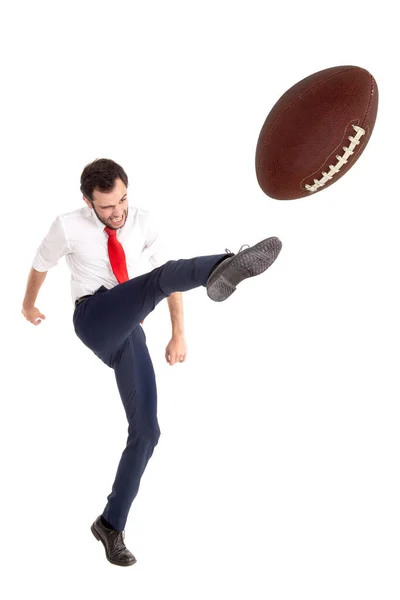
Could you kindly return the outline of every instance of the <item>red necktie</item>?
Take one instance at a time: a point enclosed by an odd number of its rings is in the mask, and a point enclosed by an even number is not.
[[[123,247],[119,241],[116,235],[117,231],[107,227],[105,227],[105,230],[108,235],[108,252],[112,269],[114,274],[120,284],[129,280],[129,276],[127,270],[125,253]],[[143,324],[143,319],[140,323]]]
[[[129,280],[126,263],[126,259],[124,250],[121,244],[118,240],[116,234],[117,230],[106,227],[105,226],[105,230],[108,235],[108,252],[112,269],[114,274],[120,284]]]

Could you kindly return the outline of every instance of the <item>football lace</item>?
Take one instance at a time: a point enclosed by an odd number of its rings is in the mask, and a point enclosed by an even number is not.
[[[349,157],[354,154],[354,150],[360,143],[360,139],[366,132],[366,130],[359,126],[353,125],[352,126],[356,133],[355,137],[351,135],[347,137],[351,141],[349,147],[343,146],[344,156],[336,155],[337,163],[336,165],[329,165],[329,172],[322,172],[322,177],[320,180],[314,179],[314,185],[305,184],[305,188],[311,193],[316,191],[322,187],[338,173],[343,165],[347,164]]]

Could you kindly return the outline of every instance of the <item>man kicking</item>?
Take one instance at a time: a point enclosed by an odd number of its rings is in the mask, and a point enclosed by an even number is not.
[[[262,273],[276,260],[282,245],[278,237],[271,237],[235,254],[229,252],[164,262],[160,254],[159,240],[150,212],[128,204],[128,178],[122,167],[110,159],[98,159],[84,167],[80,187],[86,207],[57,216],[37,250],[28,279],[22,312],[26,319],[37,326],[45,317],[35,305],[38,293],[48,272],[64,255],[71,272],[71,290],[74,307],[73,323],[76,334],[106,365],[113,369],[128,423],[128,437],[104,511],[91,526],[92,534],[104,544],[107,559],[113,564],[123,566],[133,565],[137,560],[124,544],[124,530],[130,508],[139,488],[141,478],[160,436],[160,430],[157,418],[157,394],[155,376],[142,325],[143,321],[162,299],[167,298],[172,322],[172,338],[166,349],[166,358],[170,365],[186,360],[186,347],[183,330],[182,292],[204,285],[211,300],[221,302],[231,295],[242,280]],[[153,270],[136,278],[133,271],[142,253],[147,253]]]

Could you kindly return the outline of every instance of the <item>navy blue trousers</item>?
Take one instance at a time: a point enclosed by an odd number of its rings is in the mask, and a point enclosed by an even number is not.
[[[116,530],[124,530],[130,507],[138,491],[141,477],[159,439],[160,430],[157,418],[157,395],[155,375],[146,343],[146,336],[140,324],[159,302],[174,292],[183,292],[206,284],[209,274],[213,267],[228,255],[222,254],[170,261],[146,274],[137,277],[107,290],[103,285],[90,297],[77,306],[73,314],[73,323],[76,334],[104,363],[114,370],[119,393],[122,400],[128,422],[128,439],[120,460],[111,492],[108,496],[103,516]]]

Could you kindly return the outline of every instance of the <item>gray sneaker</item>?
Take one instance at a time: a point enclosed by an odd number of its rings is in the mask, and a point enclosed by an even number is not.
[[[242,248],[248,244],[241,247],[238,253],[230,256],[233,253],[226,249],[228,256],[219,263],[211,272],[207,281],[206,287],[208,296],[213,300],[217,302],[225,301],[236,289],[236,286],[244,279],[261,274],[263,272],[271,266],[278,256],[282,247],[282,242],[276,237],[270,237],[260,242],[254,246],[242,251]]]

